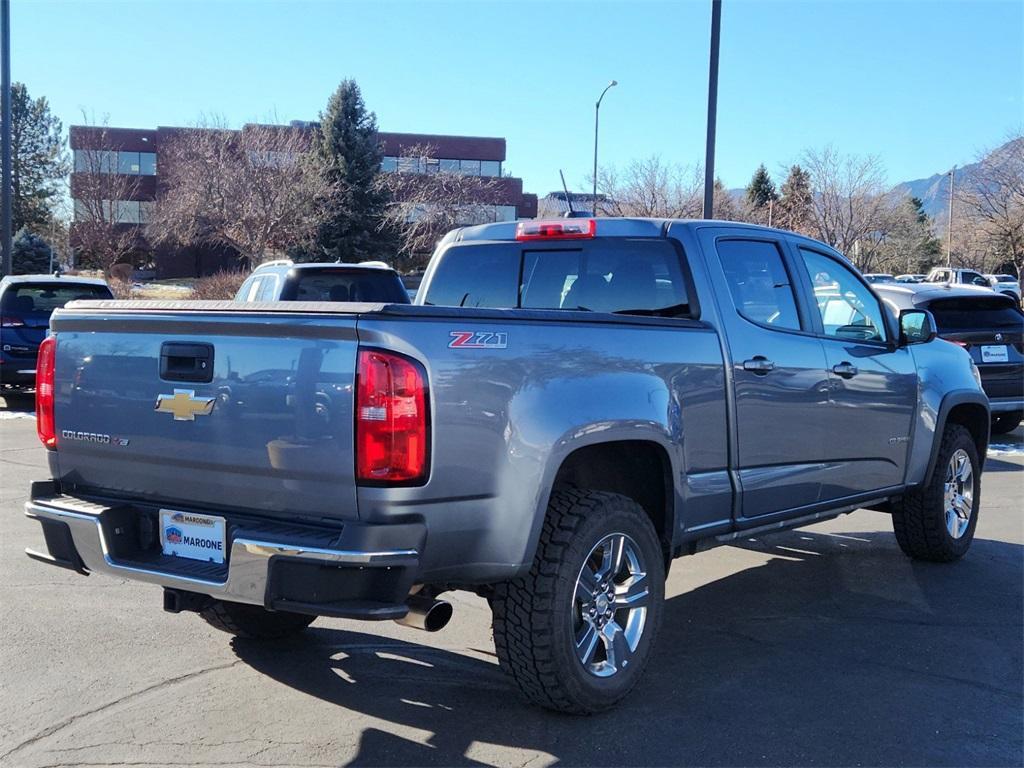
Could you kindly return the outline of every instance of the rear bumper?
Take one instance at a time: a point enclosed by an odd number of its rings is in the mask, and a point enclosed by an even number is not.
[[[164,556],[151,540],[140,547],[139,542],[147,537],[138,521],[150,512],[127,505],[108,505],[65,495],[45,493],[53,483],[36,483],[25,514],[42,525],[47,552],[25,550],[34,559],[83,573],[102,573],[236,602],[302,613],[360,619],[396,619],[408,613],[405,601],[418,573],[419,560],[425,538],[425,528],[422,524],[373,525],[346,524],[343,529],[331,531],[299,525],[265,524],[228,517],[227,562],[217,565]]]
[[[35,360],[21,361],[4,360],[0,368],[0,386],[5,388],[26,389],[34,389],[36,376],[35,365]]]

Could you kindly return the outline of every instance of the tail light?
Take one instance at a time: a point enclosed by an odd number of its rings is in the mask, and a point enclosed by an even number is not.
[[[522,221],[518,223],[516,231],[516,240],[522,241],[579,239],[587,239],[595,237],[596,223],[595,219],[562,219],[556,220]]]
[[[427,478],[429,441],[426,374],[419,364],[403,356],[375,350],[361,350],[358,357],[355,434],[357,479],[360,483],[374,485],[420,485]]]
[[[54,415],[54,393],[56,336],[49,336],[40,344],[36,365],[36,400],[37,434],[45,447],[52,450],[56,448],[56,439]]]
[[[22,318],[11,316],[2,316],[0,319],[0,327],[14,328],[17,327],[24,327],[25,324]]]

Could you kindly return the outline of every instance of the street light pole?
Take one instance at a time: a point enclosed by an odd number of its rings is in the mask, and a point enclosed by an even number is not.
[[[709,74],[709,86],[706,149],[705,170],[705,182],[703,212],[703,219],[711,219],[713,214],[714,168],[718,79],[720,30],[721,26],[721,0],[712,0],[712,17]]]
[[[0,126],[0,161],[2,168],[0,198],[0,247],[2,247],[2,264],[0,264],[0,274],[7,275],[12,274],[12,262],[11,139],[12,122],[11,107],[10,44],[10,13],[9,0],[0,0],[0,68],[2,72],[0,76],[0,113],[2,113],[2,126]]]
[[[952,242],[952,224],[953,210],[954,188],[954,182],[956,166],[949,172],[949,187],[950,185],[947,230],[947,268],[952,269],[952,258],[951,254]]]
[[[605,95],[610,88],[617,85],[617,81],[613,79],[609,83],[601,93],[595,105],[594,153],[593,166],[593,183],[592,206],[592,210],[596,215],[597,176],[598,172],[598,139],[599,117],[599,109],[602,101]]]

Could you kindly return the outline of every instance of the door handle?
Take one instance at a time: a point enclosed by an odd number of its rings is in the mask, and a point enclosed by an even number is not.
[[[774,363],[763,356],[759,355],[743,362],[743,369],[759,375],[765,375],[776,367]]]
[[[849,379],[857,375],[858,371],[857,367],[848,362],[845,361],[832,367],[832,372],[843,378]]]

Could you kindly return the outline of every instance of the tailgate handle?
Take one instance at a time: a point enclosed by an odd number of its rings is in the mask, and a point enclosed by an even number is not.
[[[213,344],[188,342],[164,342],[161,347],[160,356],[160,378],[169,381],[207,383],[212,381],[214,366],[214,353]]]

